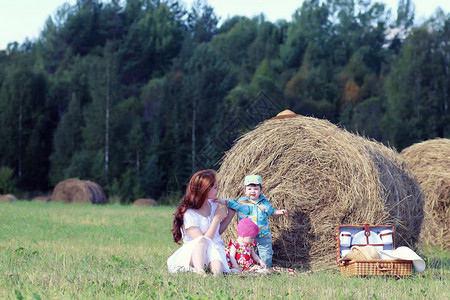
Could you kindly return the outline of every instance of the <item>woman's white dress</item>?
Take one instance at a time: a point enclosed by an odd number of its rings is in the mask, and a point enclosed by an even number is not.
[[[222,261],[224,272],[230,272],[227,262],[226,257],[224,243],[219,233],[219,225],[212,240],[206,237],[202,236],[192,239],[189,234],[186,233],[186,229],[194,226],[199,228],[203,234],[207,231],[211,224],[216,209],[218,205],[210,200],[208,200],[211,205],[211,214],[207,217],[202,216],[192,209],[187,209],[184,215],[183,222],[183,226],[181,230],[183,239],[183,245],[167,259],[168,271],[172,273],[190,271],[194,271],[194,268],[190,266],[190,262],[193,249],[202,238],[206,239],[208,241],[208,245],[206,253],[206,266],[213,260],[217,260]]]

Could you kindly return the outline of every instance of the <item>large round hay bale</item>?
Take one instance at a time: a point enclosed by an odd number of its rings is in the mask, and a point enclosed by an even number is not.
[[[5,195],[0,195],[0,202],[13,202],[18,200],[14,195],[10,194],[3,194]]]
[[[56,202],[73,203],[71,202],[80,203],[90,203],[90,199],[91,197],[89,191],[85,186],[83,182],[77,178],[71,178],[58,183],[55,187],[52,194],[51,199],[52,202]]]
[[[134,201],[133,204],[135,206],[158,206],[158,204],[156,200],[148,198],[142,198]]]
[[[397,153],[381,144],[347,132],[327,121],[309,117],[293,115],[274,118],[260,124],[252,131],[242,136],[224,156],[218,174],[221,190],[220,196],[227,198],[236,198],[244,195],[243,180],[247,174],[261,174],[263,181],[263,193],[276,209],[287,209],[290,215],[269,218],[273,237],[274,263],[284,266],[318,269],[328,268],[336,266],[336,258],[334,229],[339,225],[366,223],[377,225],[393,225],[395,229],[395,241],[397,246],[406,245],[413,247],[418,237],[423,216],[423,197],[413,176]],[[234,219],[224,234],[224,240],[236,237],[237,218]]]
[[[425,195],[425,203],[424,207],[425,215],[420,236],[420,240],[421,244],[426,245],[436,246],[442,249],[450,249],[450,139],[439,138],[415,144],[405,149],[400,153],[416,177]]]
[[[76,178],[71,178],[57,184],[54,189],[51,197],[51,201],[57,202],[72,203],[83,203],[102,204],[106,203],[106,197],[101,187],[97,184],[90,181],[86,181],[80,180]]]

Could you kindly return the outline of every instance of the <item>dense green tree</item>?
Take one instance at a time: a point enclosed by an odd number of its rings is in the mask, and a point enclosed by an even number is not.
[[[11,42],[0,54],[0,140],[7,141],[0,144],[0,166],[11,172],[19,193],[47,189],[65,178],[76,177],[97,181],[108,194],[120,197],[122,203],[128,203],[139,197],[152,197],[172,203],[180,194],[192,173],[200,168],[218,168],[217,162],[235,138],[251,129],[260,121],[259,110],[288,108],[300,114],[326,118],[351,130],[402,149],[417,141],[435,137],[448,137],[450,129],[449,100],[450,19],[448,13],[438,11],[421,26],[414,25],[414,6],[411,0],[400,0],[396,16],[392,17],[382,3],[370,0],[304,1],[289,21],[268,22],[262,14],[253,18],[235,16],[225,20],[218,29],[218,17],[205,0],[197,0],[188,11],[182,2],[175,0],[78,0],[75,5],[64,4],[47,20],[37,41]]]
[[[112,108],[111,121],[111,155],[111,162],[109,172],[110,182],[114,182],[122,188],[115,187],[110,191],[116,196],[120,196],[125,203],[134,200],[139,196],[134,193],[139,189],[141,194],[143,190],[139,184],[139,178],[142,174],[142,166],[145,161],[145,135],[142,126],[143,121],[142,117],[143,105],[137,98],[129,98],[118,103]],[[132,176],[132,181],[129,177]]]
[[[249,90],[251,94],[254,101],[261,92],[262,92],[280,107],[286,107],[286,103],[284,101],[282,89],[277,85],[276,74],[274,63],[270,61],[266,58],[267,59],[262,60],[258,67],[254,73],[253,77],[249,85]]]
[[[73,92],[67,111],[63,114],[53,137],[53,150],[50,156],[51,167],[50,170],[49,177],[51,184],[55,185],[63,179],[67,179],[64,176],[65,169],[69,167],[72,159],[77,152],[81,151],[82,145],[81,130],[83,122],[81,113],[80,102]]]
[[[229,67],[227,63],[219,57],[209,45],[200,44],[195,50],[193,55],[186,65],[185,73],[190,75],[185,77],[184,83],[186,99],[190,104],[190,109],[192,118],[190,119],[191,135],[191,171],[193,172],[197,169],[196,162],[198,149],[206,142],[206,136],[213,136],[218,134],[218,129],[214,130],[214,123],[209,124],[205,121],[209,119],[211,123],[218,118],[220,113],[219,106],[223,97],[232,84],[232,80],[229,76]],[[201,120],[202,125],[198,125]],[[199,137],[205,137],[200,140]]]
[[[142,170],[140,178],[140,185],[142,188],[142,190],[146,197],[156,198],[160,198],[165,191],[165,183],[164,181],[166,177],[162,166],[163,162],[161,162],[156,154],[149,154],[146,158],[142,167]]]
[[[277,60],[279,56],[280,46],[285,40],[283,33],[283,28],[281,28],[275,24],[265,21],[264,16],[261,15],[251,20],[257,24],[257,34],[252,43],[248,46],[247,53],[247,58],[244,62],[244,66],[250,74],[254,73],[263,61],[267,60],[274,69],[274,64],[273,62]],[[275,81],[274,77],[271,79]]]
[[[402,50],[394,62],[386,82],[387,103],[386,108],[387,112],[383,122],[390,139],[399,149],[403,149],[412,143],[439,136],[444,137],[447,133],[448,127],[449,76],[448,77],[450,47],[448,47],[449,25],[448,16],[441,25],[447,24],[440,31],[426,23],[423,27],[414,29],[406,41]]]
[[[131,86],[144,83],[153,76],[160,76],[169,69],[172,61],[177,55],[180,50],[184,32],[179,17],[176,12],[172,11],[166,4],[160,3],[155,7],[145,12],[140,19],[134,22],[124,37],[123,42],[118,51],[120,58],[120,70],[122,74],[122,82]],[[137,91],[131,90],[130,93],[138,95]]]
[[[258,19],[256,18],[251,20],[245,17],[239,19],[239,21],[234,24],[234,26],[227,31],[219,34],[211,41],[211,45],[222,59],[228,61],[239,76],[238,80],[247,83],[251,80],[252,75],[258,64],[251,66],[251,71],[248,67],[249,55],[248,48],[256,39],[258,32]]]
[[[100,16],[100,33],[104,36],[106,41],[112,42],[114,48],[117,48],[126,31],[125,30],[124,21],[121,16],[122,8],[120,5],[121,0],[112,0],[109,2],[104,4]]]
[[[102,184],[108,183],[109,174],[109,170],[111,162],[111,157],[115,157],[111,153],[114,149],[112,142],[114,138],[111,128],[111,113],[112,109],[116,104],[120,95],[120,91],[116,74],[116,61],[115,56],[112,51],[112,45],[107,43],[101,56],[86,56],[85,59],[89,67],[88,72],[88,81],[89,89],[92,101],[83,108],[84,121],[82,130],[83,142],[83,149],[95,152],[98,157],[100,152],[104,155],[103,160],[104,160],[102,174]]]
[[[415,16],[415,6],[412,0],[399,0],[398,2],[397,15],[396,24],[395,22],[396,27],[410,28],[413,24]]]
[[[0,194],[14,194],[16,191],[15,184],[14,173],[12,169],[8,167],[0,167]]]
[[[75,55],[86,55],[93,47],[105,45],[106,39],[106,35],[102,32],[101,23],[102,3],[98,0],[78,0],[76,5],[72,8],[71,13],[68,14],[60,35],[72,49]]]
[[[23,188],[34,189],[45,188],[48,186],[47,177],[49,166],[48,158],[51,150],[51,138],[52,132],[48,130],[49,126],[48,120],[45,115],[46,108],[45,103],[45,95],[47,83],[44,74],[38,73],[25,69],[11,69],[0,91],[0,140],[5,141],[9,141],[9,143],[1,143],[0,148],[1,158],[0,165],[7,166],[14,169],[17,177],[19,186]]]
[[[144,1],[142,0],[126,0],[121,15],[121,17],[123,21],[123,25],[125,28],[125,32],[127,32],[130,26],[135,22],[141,18],[143,13],[144,13]]]
[[[46,21],[43,29],[37,42],[37,52],[42,62],[44,69],[53,74],[58,68],[63,68],[62,63],[65,57],[72,55],[66,42],[61,33],[64,27],[65,21],[70,13],[71,9],[70,5],[67,3],[58,8],[54,18],[49,16]]]
[[[197,0],[193,3],[191,11],[188,14],[187,23],[189,31],[193,40],[197,43],[209,42],[213,38],[216,33],[217,29],[218,19],[214,12],[212,7],[208,5],[206,1],[202,0]]]
[[[294,13],[292,23],[290,23],[287,33],[286,42],[280,47],[281,69],[299,68],[303,60],[303,57],[309,45],[315,45],[316,57],[319,59],[323,59],[327,51],[333,50],[327,48],[333,32],[329,18],[330,12],[328,4],[324,3],[321,4],[319,0],[308,0],[303,2],[302,6]]]
[[[88,179],[98,183],[103,186],[106,181],[104,169],[104,152],[101,150],[90,150],[82,149],[74,154],[70,162],[70,164],[64,171],[64,178],[79,178],[84,180]]]
[[[363,47],[367,49],[363,53],[363,62],[375,72],[380,72],[383,61],[383,53],[382,48],[385,42],[385,38],[384,33],[387,28],[388,17],[385,12],[385,7],[384,3],[361,0],[359,1],[347,0],[332,2],[331,9],[331,14],[336,17],[338,21],[335,27],[335,32],[331,42],[333,46],[333,63],[337,65],[345,65],[352,55],[356,51]]]
[[[364,100],[356,105],[350,103],[346,103],[340,118],[340,124],[350,131],[372,138],[381,142],[388,142],[385,136],[382,128],[379,124],[379,120],[383,117],[384,113],[382,102],[380,98],[375,97]]]
[[[337,96],[336,88],[330,84],[331,78],[328,67],[324,62],[319,65],[315,66],[314,62],[316,58],[315,55],[315,45],[311,43],[304,54],[302,63],[299,70],[287,83],[285,87],[284,94],[289,107],[298,113],[305,115],[314,116],[322,118],[327,118],[333,121],[336,121],[337,109],[336,100]]]

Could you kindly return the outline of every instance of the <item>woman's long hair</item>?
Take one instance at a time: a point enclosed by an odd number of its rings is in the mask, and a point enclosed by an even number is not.
[[[207,199],[208,194],[210,190],[214,185],[216,181],[216,171],[209,169],[203,170],[196,173],[192,176],[186,189],[186,192],[182,199],[180,204],[177,209],[176,213],[174,215],[173,228],[172,230],[174,242],[179,243],[182,238],[181,227],[182,229],[183,223],[184,214],[188,208],[197,209],[202,207],[204,203]]]

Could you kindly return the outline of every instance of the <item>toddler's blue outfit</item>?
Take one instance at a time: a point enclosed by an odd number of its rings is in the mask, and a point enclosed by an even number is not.
[[[275,210],[264,195],[260,194],[259,200],[255,203],[246,196],[236,200],[232,199],[227,201],[228,208],[235,210],[238,212],[239,221],[243,218],[248,218],[258,225],[259,233],[255,239],[257,243],[258,254],[268,267],[272,267],[272,258],[273,254],[272,243],[272,238],[268,221],[268,217],[273,215]]]

